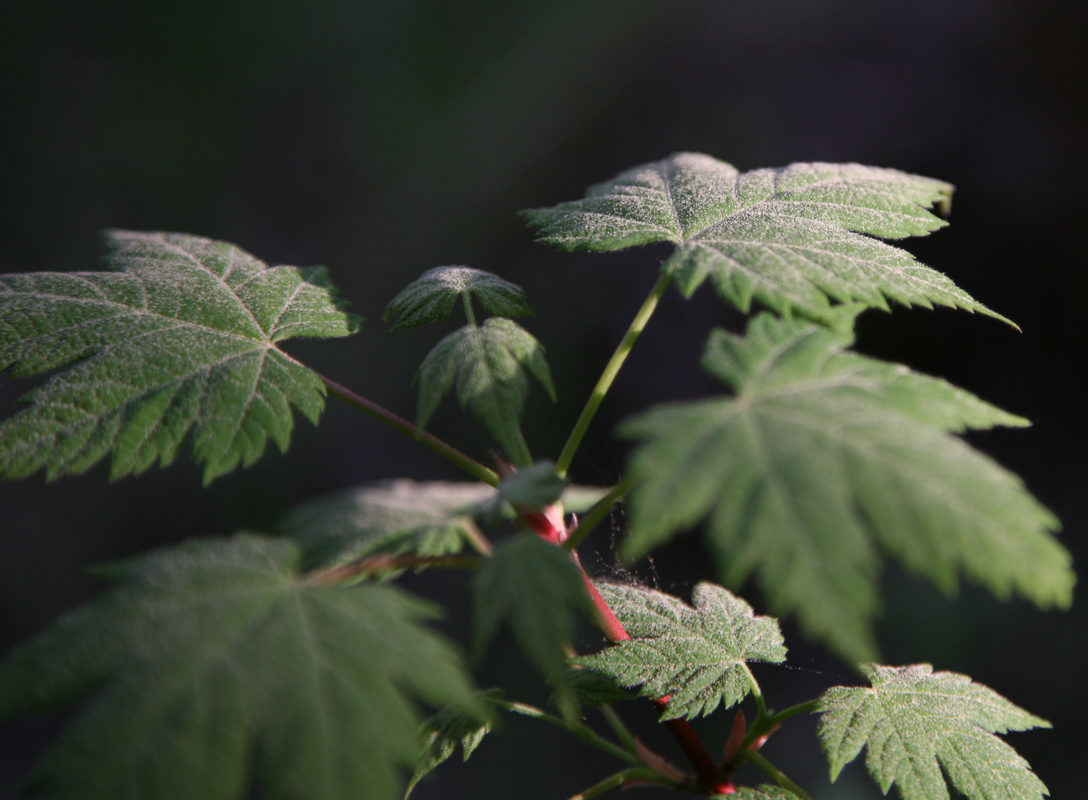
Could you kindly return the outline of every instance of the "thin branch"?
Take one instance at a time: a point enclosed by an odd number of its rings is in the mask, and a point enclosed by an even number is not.
[[[395,430],[405,434],[483,482],[495,487],[499,486],[499,476],[493,471],[445,442],[390,411],[319,374],[318,376],[330,395],[384,423]]]
[[[632,735],[619,715],[609,704],[603,704],[599,710],[623,746],[631,752],[635,753],[635,737]]]
[[[487,700],[491,705],[504,710],[544,721],[562,728],[571,733],[582,741],[604,751],[625,762],[637,766],[643,766],[636,756],[602,737],[586,725],[573,721],[569,721],[548,713],[541,709],[524,703],[507,701],[492,698]]]
[[[657,281],[632,321],[626,333],[604,369],[569,437],[556,463],[556,473],[561,477],[565,475],[582,440],[590,425],[595,414],[639,336],[645,327],[671,280],[670,276],[662,274]]]
[[[485,535],[471,518],[466,517],[459,520],[464,537],[469,545],[479,554],[486,557],[490,557],[493,553],[494,547],[489,538]]]
[[[758,767],[777,783],[803,800],[812,800],[811,796],[790,779],[762,755],[752,751],[743,751],[740,757],[751,762]]]
[[[742,743],[738,754],[746,751],[758,740],[762,737],[768,735],[785,720],[800,713],[810,712],[819,704],[819,698],[817,698],[788,708],[772,715],[759,717],[755,720]]]
[[[610,790],[621,786],[626,782],[632,780],[643,781],[649,783],[665,783],[651,770],[644,767],[636,767],[616,773],[588,788],[582,792],[572,796],[569,800],[591,800]]]

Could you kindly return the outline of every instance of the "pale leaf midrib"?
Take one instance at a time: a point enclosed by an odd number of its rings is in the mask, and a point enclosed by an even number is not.
[[[235,302],[248,318],[256,330],[261,332],[267,338],[267,333],[259,323],[243,300],[225,280],[225,276],[221,276],[208,267],[194,255],[179,245],[173,244],[160,235],[150,237],[160,242],[163,246],[180,253],[191,261],[197,268],[212,277]],[[234,264],[239,252],[237,247],[230,245],[230,263],[227,274],[234,268]],[[268,272],[269,268],[259,261],[260,266],[254,265],[254,271],[259,274]]]
[[[116,322],[126,316],[150,319],[172,323],[172,327],[183,327],[218,336],[271,346],[275,346],[265,333],[263,338],[254,337],[153,311],[146,308],[139,308],[115,301],[96,300],[89,298],[74,298],[34,292],[15,295],[45,300],[51,303],[61,303],[71,305],[99,306],[118,310],[116,314],[82,320],[62,328],[52,328],[36,336],[12,340],[11,344],[33,343],[40,339],[69,331],[78,330],[82,327]],[[97,348],[96,353],[113,345],[112,343]],[[169,328],[157,328],[146,333],[158,332]],[[0,304],[2,306],[5,295],[0,293]]]

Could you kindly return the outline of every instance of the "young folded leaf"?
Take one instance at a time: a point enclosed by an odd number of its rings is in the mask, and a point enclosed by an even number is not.
[[[582,200],[521,212],[531,226],[540,232],[540,240],[564,250],[613,250],[657,242],[673,242],[677,247],[662,269],[674,277],[683,295],[690,296],[708,277],[721,298],[747,312],[753,298],[781,314],[796,312],[832,326],[842,323],[829,314],[830,301],[857,302],[887,310],[887,300],[930,307],[936,304],[976,311],[1010,322],[971,298],[944,275],[917,262],[910,253],[872,239],[925,235],[947,224],[928,211],[935,203],[946,204],[954,187],[941,181],[894,170],[853,164],[802,163],[741,173],[733,166],[702,154],[677,153],[664,160],[635,167],[606,182],[590,187]]]
[[[865,747],[867,769],[885,794],[894,783],[903,800],[948,800],[945,776],[958,792],[971,800],[1040,800],[1049,792],[1013,748],[993,734],[1051,726],[1047,721],[1031,715],[992,690],[959,673],[934,672],[929,664],[895,667],[868,664],[861,666],[873,688],[834,687],[823,694],[817,712],[822,714],[818,732],[831,768],[832,781]]]
[[[580,610],[588,616],[593,615],[593,607],[581,576],[566,550],[544,542],[533,535],[520,535],[501,543],[476,576],[474,588],[474,653],[481,654],[494,636],[502,620],[508,616],[515,638],[523,652],[544,674],[558,691],[562,709],[567,716],[576,714],[574,695],[567,680],[566,649],[574,633],[573,611]]]
[[[0,476],[16,479],[45,468],[48,480],[85,471],[112,452],[111,480],[147,470],[153,463],[170,464],[191,430],[195,460],[205,465],[204,482],[259,458],[270,435],[282,451],[289,447],[293,404],[315,425],[323,407],[324,386],[313,372],[277,348],[276,342],[293,337],[340,337],[357,331],[363,319],[346,311],[323,267],[270,267],[231,244],[182,234],[110,232],[107,261],[116,272],[48,273],[0,276],[0,369],[11,367],[14,374],[29,375],[65,368],[23,399],[32,405],[0,425]]]
[[[459,553],[466,542],[480,536],[472,518],[495,500],[498,491],[483,483],[418,482],[402,479],[352,489],[314,500],[295,508],[278,526],[278,532],[296,539],[303,551],[301,566],[304,570],[327,567],[377,555],[398,556],[402,555],[435,556]]]
[[[404,796],[408,797],[419,781],[452,756],[459,744],[462,748],[463,762],[467,761],[491,729],[491,722],[482,721],[476,716],[455,708],[446,708],[427,720],[422,727],[423,753],[417,764]]]
[[[642,480],[630,497],[630,533],[620,552],[630,559],[707,517],[709,541],[720,556],[725,583],[737,587],[754,571],[776,615],[796,611],[803,629],[849,659],[862,660],[875,651],[870,620],[876,609],[877,546],[950,593],[961,571],[1004,598],[1017,591],[1041,606],[1068,606],[1074,581],[1068,552],[1049,534],[1060,526],[1056,518],[1027,492],[1020,480],[948,432],[1028,423],[940,380],[846,351],[852,338],[804,321],[762,314],[751,320],[746,338],[715,330],[708,342],[702,365],[710,374],[734,388],[735,397],[661,406],[621,426],[622,436],[642,440],[629,462],[631,474]]]
[[[745,662],[758,661],[777,663],[784,661],[787,653],[778,624],[773,618],[755,615],[750,605],[718,585],[702,582],[694,589],[692,607],[672,596],[645,587],[601,582],[596,586],[631,638],[595,654],[574,659],[574,663],[605,674],[624,687],[640,686],[639,695],[656,699],[672,695],[661,719],[692,718],[713,712],[722,704],[726,709],[740,703],[752,688],[752,679]]]
[[[399,317],[390,330],[411,328],[443,319],[450,313],[458,297],[462,296],[468,304],[473,293],[488,312],[501,317],[516,317],[534,314],[527,303],[525,292],[519,287],[491,273],[462,266],[445,266],[431,269],[399,293],[386,307],[383,318],[388,319],[392,314]]]
[[[520,430],[519,422],[528,388],[526,369],[544,387],[554,403],[556,395],[543,349],[534,337],[515,323],[505,318],[495,317],[487,320],[482,326],[468,325],[448,335],[431,350],[415,376],[421,390],[416,423],[422,428],[436,409],[442,397],[452,391],[455,385],[461,409],[469,408],[518,466],[526,466],[532,462]]]
[[[439,707],[449,705],[486,719],[486,710],[473,693],[458,652],[420,622],[436,616],[434,607],[393,588],[380,586],[329,587],[299,579],[297,547],[287,541],[240,535],[228,541],[196,541],[113,567],[109,574],[124,583],[93,604],[66,617],[13,653],[0,668],[0,719],[27,709],[41,710],[95,696],[32,772],[27,788],[33,796],[65,800],[140,800],[149,796],[226,800],[248,795],[245,786],[253,780],[267,797],[304,797],[316,800],[399,800],[403,785],[399,769],[414,766],[419,755],[417,700]]]

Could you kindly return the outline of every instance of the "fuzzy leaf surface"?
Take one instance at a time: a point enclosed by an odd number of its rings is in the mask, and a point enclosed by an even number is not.
[[[606,674],[587,668],[568,668],[567,679],[580,706],[592,708],[598,708],[604,705],[635,699],[636,696],[619,686],[613,678]],[[561,699],[558,695],[553,693],[551,704],[556,707],[560,707]]]
[[[934,672],[929,664],[895,667],[867,664],[862,667],[873,688],[832,687],[821,697],[819,735],[830,765],[832,781],[865,747],[867,769],[885,794],[894,783],[903,800],[948,800],[945,776],[958,792],[971,800],[1040,800],[1049,792],[1013,748],[993,734],[1051,726],[1048,722],[1023,710],[989,688],[972,681],[968,676],[949,672]]]
[[[654,698],[672,695],[661,719],[693,718],[713,712],[722,704],[726,709],[741,702],[751,689],[751,677],[745,664],[750,661],[778,663],[785,660],[786,648],[776,619],[755,615],[750,605],[718,585],[702,582],[693,591],[691,607],[676,597],[644,587],[603,582],[596,587],[632,638],[594,654],[575,659],[575,663],[610,676],[621,686],[640,687],[639,695]]]
[[[422,779],[440,765],[452,757],[459,744],[462,750],[464,763],[468,760],[487,734],[491,732],[491,722],[482,720],[476,715],[466,713],[462,710],[454,708],[446,708],[427,720],[422,727],[423,751],[405,793],[405,799]]]
[[[225,541],[196,541],[115,566],[107,573],[122,584],[94,603],[65,617],[13,653],[0,668],[0,718],[87,699],[85,708],[33,770],[25,790],[31,797],[55,800],[151,800],[177,797],[230,800],[243,796],[252,779],[271,800],[304,797],[322,800],[399,798],[404,785],[398,769],[414,767],[418,756],[418,700],[439,707],[449,705],[484,716],[455,648],[420,623],[436,616],[434,607],[388,586],[331,587],[300,579],[297,548],[288,541],[240,535]]]
[[[419,368],[416,377],[420,390],[417,424],[422,428],[436,409],[441,398],[455,389],[462,409],[470,409],[492,436],[521,467],[528,463],[528,454],[520,432],[519,422],[528,388],[527,371],[544,387],[554,403],[556,395],[542,346],[533,336],[515,323],[505,318],[493,317],[480,326],[468,325],[448,335],[433,348]]]
[[[516,317],[534,314],[527,303],[525,292],[519,287],[491,273],[463,266],[444,266],[429,270],[399,293],[387,306],[383,316],[387,320],[392,314],[399,317],[390,330],[411,328],[443,319],[450,313],[459,297],[474,295],[491,314],[502,317]]]
[[[422,482],[401,479],[355,488],[305,503],[292,511],[279,525],[279,532],[298,541],[303,550],[303,569],[332,566],[376,555],[404,555],[435,556],[459,553],[468,539],[478,534],[473,519],[495,500],[497,491],[486,484],[466,482]]]
[[[20,376],[61,370],[23,399],[31,405],[0,425],[0,476],[16,479],[44,469],[48,479],[84,472],[112,452],[111,479],[145,471],[156,462],[170,464],[190,432],[195,459],[204,465],[205,482],[260,457],[270,436],[282,451],[288,447],[292,425],[292,404],[315,424],[323,407],[324,389],[317,375],[276,347],[278,342],[293,337],[339,337],[357,331],[362,319],[347,312],[323,268],[270,267],[234,245],[182,234],[114,232],[108,235],[110,272],[46,273],[0,276],[0,366]]]
[[[526,534],[516,536],[501,543],[477,574],[474,586],[474,652],[480,655],[492,639],[504,618],[508,618],[516,641],[528,659],[537,666],[559,692],[561,708],[569,715],[575,713],[574,696],[568,681],[565,647],[574,635],[573,611],[593,614],[593,607],[579,572],[564,549],[546,543],[534,536]]]
[[[928,211],[936,203],[947,203],[954,187],[944,182],[895,170],[852,164],[802,163],[741,173],[731,165],[703,154],[677,153],[661,161],[637,166],[606,182],[590,187],[582,200],[522,212],[530,226],[538,230],[540,240],[564,250],[613,250],[659,242],[672,242],[677,248],[663,267],[687,297],[709,278],[720,298],[747,312],[753,299],[781,314],[796,312],[833,326],[841,322],[828,314],[831,301],[862,303],[887,310],[889,301],[926,307],[938,304],[1004,318],[981,305],[942,274],[917,262],[910,253],[872,238],[894,239],[927,234],[948,224]]]
[[[630,462],[630,472],[643,480],[630,495],[630,534],[621,552],[630,559],[706,518],[709,541],[721,557],[724,583],[737,587],[754,572],[775,614],[796,612],[803,628],[849,659],[862,660],[875,652],[870,620],[877,608],[876,580],[880,549],[950,593],[963,572],[1004,599],[1016,591],[1041,606],[1067,606],[1074,581],[1069,555],[1049,532],[1059,528],[1057,519],[1028,493],[1018,478],[949,433],[1000,425],[1023,426],[1026,422],[942,381],[844,350],[852,338],[804,321],[761,314],[750,322],[746,338],[715,330],[708,342],[702,365],[709,373],[734,389],[734,397],[664,405],[622,425],[621,435],[641,440]]]

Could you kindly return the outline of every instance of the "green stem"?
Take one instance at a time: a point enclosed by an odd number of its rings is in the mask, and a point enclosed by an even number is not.
[[[600,711],[618,739],[625,748],[632,753],[635,753],[635,738],[630,732],[618,714],[611,705],[605,704],[600,707]]]
[[[665,274],[661,275],[632,321],[625,335],[605,367],[570,435],[556,463],[556,474],[564,477],[583,438],[588,429],[597,410],[611,386],[633,346],[652,315],[661,297],[669,285],[671,278]]]
[[[569,550],[575,549],[585,538],[610,512],[613,505],[624,497],[634,487],[635,481],[629,477],[624,479],[610,490],[607,494],[591,507],[587,513],[580,519],[576,528],[564,542],[562,546]]]
[[[469,326],[476,327],[476,322],[471,302],[471,296],[470,292],[462,292],[461,297],[463,302],[463,306]]]
[[[384,423],[390,427],[413,438],[421,444],[485,483],[495,487],[499,485],[500,479],[496,473],[455,448],[390,411],[338,384],[325,377],[318,374],[328,393],[332,396]]]
[[[513,432],[517,435],[511,443],[515,447],[516,451],[507,454],[516,467],[523,468],[527,467],[533,464],[531,455],[525,440],[519,426],[515,424]]]
[[[621,771],[608,777],[591,787],[571,797],[570,800],[591,800],[610,790],[618,787],[629,780],[642,780],[655,783],[662,783],[660,777],[650,769],[643,767],[637,767]]]
[[[751,692],[756,701],[757,707],[757,719],[753,722],[753,727],[763,720],[767,717],[767,710],[764,698],[762,694],[761,688],[746,663],[741,662],[740,666],[744,669],[749,683]]]
[[[582,741],[606,752],[621,760],[640,767],[641,763],[635,755],[600,736],[586,725],[577,722],[569,721],[547,713],[541,709],[522,703],[505,701],[491,698],[488,702],[495,707],[508,711],[544,721],[565,729]]]
[[[783,721],[791,717],[801,713],[807,713],[813,711],[819,703],[821,699],[817,698],[788,708],[769,717],[767,721],[770,725],[779,724]]]
[[[494,547],[492,543],[471,518],[467,517],[459,519],[462,533],[468,544],[479,554],[486,557],[490,557],[493,553]]]
[[[801,788],[764,757],[757,753],[745,750],[742,754],[742,758],[751,762],[763,771],[777,783],[803,800],[812,800],[811,796]]]
[[[819,702],[818,698],[788,708],[780,712],[767,716],[764,708],[762,713],[753,722],[740,747],[739,753],[744,753],[759,738],[787,719],[798,714],[812,711]]]

